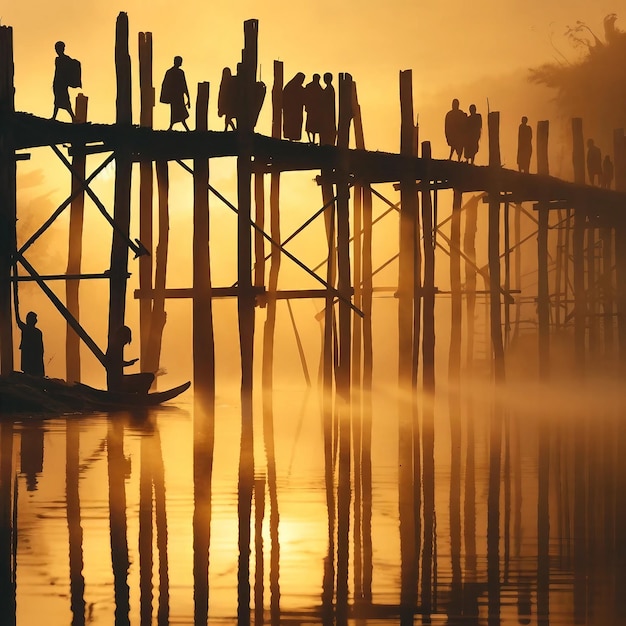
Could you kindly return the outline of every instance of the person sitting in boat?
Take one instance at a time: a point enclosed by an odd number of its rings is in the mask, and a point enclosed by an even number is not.
[[[36,327],[37,320],[37,316],[35,312],[31,311],[26,316],[26,323],[22,322],[18,317],[17,323],[21,331],[21,341],[19,346],[21,353],[21,368],[23,372],[32,376],[45,377],[43,354],[44,351],[42,331]]]
[[[109,391],[131,393],[136,393],[147,394],[154,380],[155,376],[152,372],[145,372],[127,375],[123,373],[123,368],[134,364],[140,359],[136,358],[126,361],[123,357],[124,347],[132,342],[132,334],[131,329],[127,326],[122,326],[111,334],[108,348],[106,353],[107,387]]]

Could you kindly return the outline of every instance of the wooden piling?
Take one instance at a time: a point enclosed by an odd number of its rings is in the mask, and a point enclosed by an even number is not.
[[[473,364],[474,357],[475,323],[476,293],[477,276],[476,263],[476,239],[479,196],[475,196],[466,203],[464,208],[465,218],[465,232],[463,242],[463,250],[465,261],[466,310],[467,328],[466,359],[466,366],[470,371]]]
[[[622,219],[617,219],[615,230],[616,291],[616,302],[618,326],[619,359],[621,372],[626,372],[626,222]],[[615,186],[616,191],[626,191],[626,140],[623,128],[614,130],[613,139]]]
[[[141,256],[139,260],[139,286],[142,291],[152,289],[153,257],[153,194],[154,178],[152,161],[143,159],[140,163],[139,234],[141,243],[149,253]],[[153,113],[155,102],[155,90],[153,84],[153,57],[152,32],[140,32],[138,38],[140,93],[140,127],[153,128]],[[140,299],[139,306],[140,340],[140,364],[142,371],[149,371],[148,354],[148,347],[152,306],[152,299]]]
[[[586,210],[582,207],[575,207],[574,212],[573,243],[574,287],[574,317],[575,335],[574,339],[576,367],[580,375],[584,374],[585,366],[586,335],[587,315],[587,300],[585,286],[585,242]],[[585,157],[582,118],[572,118],[572,126],[574,181],[581,185],[585,183]]]
[[[110,343],[113,335],[125,324],[125,308],[128,268],[128,248],[127,244],[130,220],[130,200],[132,164],[131,155],[123,148],[118,148],[115,155],[116,163],[114,201],[114,220],[117,228],[113,231],[111,251],[108,334]],[[116,123],[122,125],[130,125],[132,121],[131,98],[131,65],[128,44],[128,15],[123,12],[118,15],[116,26],[115,55],[117,89],[116,108]],[[121,362],[116,363],[108,362],[107,381],[109,385],[112,373],[114,381],[121,375],[123,367]]]
[[[414,429],[418,428],[414,415],[414,395],[412,391],[414,345],[420,338],[414,336],[415,310],[414,294],[415,268],[415,238],[418,204],[415,177],[408,171],[403,171],[400,178],[400,207],[398,289],[398,373],[399,447],[398,451],[399,469],[399,504],[401,559],[401,582],[400,601],[405,610],[412,609],[416,602],[417,564],[415,546],[415,527],[417,522],[414,507],[415,492],[414,477]],[[415,157],[417,151],[413,104],[412,71],[406,70],[399,73],[401,123],[400,152],[407,157]]]
[[[72,159],[72,170],[79,178],[72,176],[71,185],[73,199],[70,206],[67,275],[73,275],[81,274],[82,246],[84,207],[84,190],[80,181],[85,179],[86,165],[86,155],[79,152]],[[81,381],[80,338],[68,324],[66,328],[66,381],[71,382]],[[80,320],[79,288],[80,280],[69,280],[65,282],[66,294],[66,305],[69,313],[78,321]],[[88,98],[82,94],[77,94],[75,110],[75,123],[83,123],[87,121],[87,112]],[[72,148],[79,148],[75,144]]]
[[[539,204],[538,211],[539,222],[538,227],[538,308],[539,376],[542,381],[548,376],[550,367],[550,302],[548,264],[548,249],[549,209],[545,206]],[[548,121],[539,121],[538,125],[537,138],[537,161],[538,167],[537,174],[549,176],[548,161],[548,145],[549,125]]]
[[[504,354],[501,325],[500,264],[500,210],[499,189],[489,189],[489,221],[488,248],[490,287],[490,320],[491,336],[494,358],[494,369],[496,382],[503,382],[505,373]],[[489,165],[495,172],[501,168],[499,139],[499,112],[495,111],[488,114],[489,151]]]
[[[11,125],[3,124],[0,136],[0,335],[0,374],[7,374],[13,371],[13,339],[12,335],[13,321],[11,277],[12,263],[12,254],[16,246],[16,155],[13,147]],[[11,26],[0,26],[0,116],[11,116],[14,112],[14,90],[13,33]]]
[[[255,297],[252,287],[251,271],[252,263],[251,226],[252,143],[255,120],[251,105],[255,88],[257,66],[258,34],[258,20],[247,20],[244,24],[244,46],[238,80],[241,96],[241,103],[237,120],[238,130],[239,154],[237,158],[237,179],[238,219],[237,226],[238,316],[241,368],[241,401],[242,419],[239,473],[239,522],[238,615],[239,623],[247,625],[250,621],[250,584],[249,580],[251,547],[250,522],[254,473],[253,434],[253,357],[255,314]]]
[[[460,372],[462,333],[462,306],[461,283],[461,257],[460,253],[461,245],[461,218],[462,192],[455,189],[453,193],[452,211],[450,225],[450,260],[449,264],[451,297],[451,320],[449,354],[448,371],[452,381],[458,382]],[[468,287],[468,296],[470,290]]]
[[[193,164],[194,196],[193,221],[193,319],[193,347],[194,393],[202,397],[205,402],[210,405],[205,408],[212,414],[214,406],[215,390],[215,353],[211,286],[210,242],[209,219],[209,200],[208,196],[209,178],[209,160],[197,158]],[[196,104],[196,131],[208,131],[209,82],[198,83],[198,90]]]

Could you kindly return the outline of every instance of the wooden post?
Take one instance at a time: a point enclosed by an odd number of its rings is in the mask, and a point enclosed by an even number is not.
[[[139,163],[140,171],[139,230],[141,242],[149,253],[141,256],[139,260],[139,285],[141,291],[152,290],[153,255],[153,161],[143,160]],[[140,100],[141,105],[140,114],[140,126],[151,129],[153,125],[153,113],[155,102],[155,92],[153,84],[152,62],[153,58],[152,33],[148,32],[140,32],[138,38],[139,56]],[[140,363],[142,371],[149,371],[148,357],[152,303],[151,299],[145,298],[140,300],[139,307],[140,335]]]
[[[264,174],[255,171],[254,178],[254,190],[255,222],[260,230],[255,229],[254,236],[254,251],[255,255],[254,272],[254,287],[264,287],[265,283],[265,251],[264,247],[265,241],[263,234],[265,218],[265,205]]]
[[[84,205],[84,190],[78,179],[72,175],[71,187],[73,198],[70,209],[67,275],[80,275],[81,269]],[[66,381],[71,382],[81,381],[80,338],[68,323],[66,327]],[[65,284],[66,292],[66,303],[68,311],[76,320],[80,322],[79,286],[80,280],[67,280]],[[87,112],[88,98],[82,94],[77,94],[75,110],[75,123],[83,123],[87,121]],[[72,160],[72,170],[80,179],[85,180],[86,162],[86,156],[79,152]]]
[[[128,248],[127,244],[130,220],[130,199],[132,164],[130,154],[122,148],[116,152],[116,164],[114,202],[114,217],[117,227],[113,232],[111,251],[109,319],[108,328],[109,342],[118,329],[124,325],[128,266]],[[115,56],[117,87],[116,112],[116,123],[122,125],[130,125],[132,120],[131,103],[131,65],[128,46],[128,15],[122,11],[118,16],[116,26]],[[107,377],[107,384],[117,380],[122,374],[123,367],[121,362],[108,364]]]
[[[550,368],[550,333],[549,329],[550,315],[550,300],[548,276],[548,244],[549,208],[540,205],[538,209],[539,224],[538,229],[538,330],[539,352],[539,376],[542,381],[548,376]],[[539,175],[549,175],[548,162],[548,143],[549,121],[539,121],[537,135],[537,159]]]
[[[239,623],[247,625],[250,621],[250,584],[249,580],[250,564],[250,522],[254,473],[253,434],[253,357],[255,314],[255,298],[252,288],[251,272],[252,260],[251,233],[251,203],[252,151],[254,116],[250,105],[253,101],[257,68],[258,20],[246,20],[244,24],[244,46],[238,81],[241,92],[241,102],[238,120],[239,155],[237,159],[238,232],[238,314],[241,368],[241,404],[242,414],[241,445],[239,469],[239,522],[238,615]]]
[[[424,248],[424,275],[423,298],[423,323],[422,358],[424,392],[434,394],[435,390],[435,246],[435,227],[433,217],[432,201],[429,187],[430,181],[426,178],[422,183],[422,220]],[[431,147],[430,142],[422,142],[422,159],[428,163],[431,158]],[[460,223],[457,241],[452,238],[451,254],[456,249],[459,263],[459,275],[460,272]],[[461,193],[455,191],[455,201],[458,195],[460,201]],[[461,305],[459,292],[459,315]],[[460,345],[459,347],[459,360],[460,358]],[[458,375],[458,369],[454,372]]]
[[[467,341],[466,366],[469,370],[473,366],[474,352],[474,339],[477,273],[476,268],[476,239],[479,196],[473,196],[466,204],[464,208],[465,218],[465,231],[463,243],[463,249],[465,260],[466,309],[467,329]]]
[[[266,319],[263,331],[262,387],[263,410],[263,434],[267,459],[267,476],[271,510],[270,515],[271,554],[270,589],[270,609],[272,622],[279,611],[279,590],[276,578],[278,565],[277,556],[279,548],[278,533],[278,505],[273,413],[273,380],[274,346],[277,305],[276,295],[281,261],[281,250],[276,246],[270,246],[270,263],[266,301]],[[283,65],[282,61],[274,61],[274,82],[272,90],[272,138],[281,139],[282,121]],[[280,171],[278,167],[270,173],[270,231],[273,241],[281,243],[280,218]]]
[[[500,210],[499,191],[497,187],[489,190],[489,224],[488,249],[490,284],[490,317],[491,337],[494,356],[495,378],[497,382],[503,382],[505,374],[504,355],[501,326],[500,271],[500,256],[499,252],[500,232]],[[488,114],[489,148],[489,165],[493,172],[497,173],[501,167],[499,140],[499,112],[495,111]]]
[[[623,219],[618,221],[615,230],[616,289],[616,302],[618,326],[618,336],[620,368],[622,372],[626,372],[626,224]],[[615,190],[620,191],[626,191],[626,142],[624,129],[616,129],[613,134],[614,146],[614,158]]]
[[[146,355],[147,371],[157,371],[159,367],[163,332],[166,321],[165,302],[165,293],[169,240],[169,165],[167,161],[156,161],[156,172],[158,196],[158,243],[156,249],[156,254],[154,286],[150,324],[150,330]],[[154,387],[158,383],[155,378]]]
[[[399,505],[401,557],[401,582],[400,603],[407,610],[416,604],[417,561],[415,546],[415,529],[417,522],[414,509],[414,501],[416,497],[414,481],[414,431],[417,427],[413,418],[414,413],[412,388],[414,348],[420,337],[414,337],[415,320],[414,281],[419,279],[414,275],[415,265],[415,238],[417,214],[417,188],[415,178],[408,165],[400,177],[400,197],[401,201],[399,235],[398,306],[398,327],[399,447],[398,451],[399,467]],[[399,73],[401,121],[400,152],[408,159],[416,156],[417,151],[413,104],[412,71],[406,70]]]
[[[352,78],[348,73],[339,75],[339,112],[337,145],[339,152],[336,174],[337,180],[337,242],[338,290],[342,297],[339,302],[339,358],[336,378],[338,395],[339,447],[338,525],[337,588],[337,602],[338,620],[347,615],[349,558],[349,539],[351,484],[350,476],[351,458],[350,390],[351,368],[351,318],[352,312],[350,306],[352,295],[350,264],[349,183],[348,175],[349,167],[349,156],[348,151],[352,111],[353,89]]]
[[[209,217],[209,200],[208,196],[209,178],[209,160],[199,158],[194,160],[194,202],[193,221],[194,225],[193,244],[193,346],[194,392],[203,398],[204,402],[209,404],[207,409],[211,414],[214,408],[215,390],[215,352],[212,308]],[[198,90],[196,104],[196,131],[208,131],[209,82],[198,83]]]
[[[574,290],[575,312],[574,316],[575,334],[575,355],[577,371],[581,374],[585,372],[585,341],[587,317],[587,300],[585,288],[585,239],[586,211],[581,207],[575,207],[574,214],[573,249],[574,275]],[[582,185],[585,184],[585,159],[582,118],[572,118],[573,155],[574,177],[575,183]]]
[[[13,323],[11,278],[12,254],[16,246],[16,164],[15,151],[12,145],[11,124],[4,124],[0,136],[0,374],[9,374],[13,369],[13,339],[12,335]],[[13,35],[11,26],[0,26],[0,115],[10,118],[14,111],[14,90]]]
[[[455,189],[453,195],[452,212],[450,226],[450,266],[451,310],[451,322],[448,371],[453,382],[458,382],[460,371],[461,358],[462,324],[461,266],[461,257],[460,253],[462,192]],[[469,287],[467,291],[469,296]]]

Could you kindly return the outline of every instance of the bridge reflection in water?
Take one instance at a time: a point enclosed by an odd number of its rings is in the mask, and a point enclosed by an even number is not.
[[[434,438],[422,437],[422,459],[433,456],[434,473],[425,460],[417,471],[414,552],[409,555],[400,536],[406,510],[399,495],[397,400],[382,390],[372,397],[372,437],[352,436],[353,457],[348,486],[340,484],[338,438],[334,439],[333,463],[324,462],[324,436],[319,399],[311,392],[294,391],[275,393],[273,432],[255,416],[254,454],[254,484],[242,484],[239,462],[241,445],[238,403],[218,402],[214,417],[185,402],[144,415],[125,414],[54,418],[43,421],[4,421],[1,428],[0,576],[3,624],[45,624],[294,623],[619,624],[626,620],[625,579],[623,411],[619,386],[604,382],[584,392],[534,388],[512,389],[496,402],[475,385],[460,393],[441,394],[434,404]],[[352,426],[363,417],[352,413]]]

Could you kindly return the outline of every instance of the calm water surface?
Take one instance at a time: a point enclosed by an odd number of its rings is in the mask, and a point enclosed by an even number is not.
[[[564,400],[561,393],[540,397],[537,389],[511,392],[504,405],[485,401],[485,393],[476,389],[461,398],[440,393],[435,406],[417,411],[420,428],[411,492],[399,497],[399,484],[407,485],[399,458],[399,423],[405,418],[393,394],[380,389],[373,398],[371,455],[359,429],[353,432],[349,483],[341,470],[348,449],[337,444],[339,429],[333,429],[336,450],[325,464],[322,413],[318,396],[313,391],[285,390],[274,393],[274,454],[264,429],[261,406],[254,408],[254,487],[239,479],[241,420],[236,391],[217,400],[212,447],[210,417],[194,407],[192,395],[140,417],[127,414],[7,421],[2,425],[0,462],[2,623],[24,626],[80,624],[337,624],[625,624],[624,512],[619,391],[604,389]],[[422,424],[433,411],[434,448]],[[607,399],[605,408],[593,410],[599,392]],[[354,412],[353,423],[360,424],[364,415]],[[371,456],[371,480],[366,469]]]

